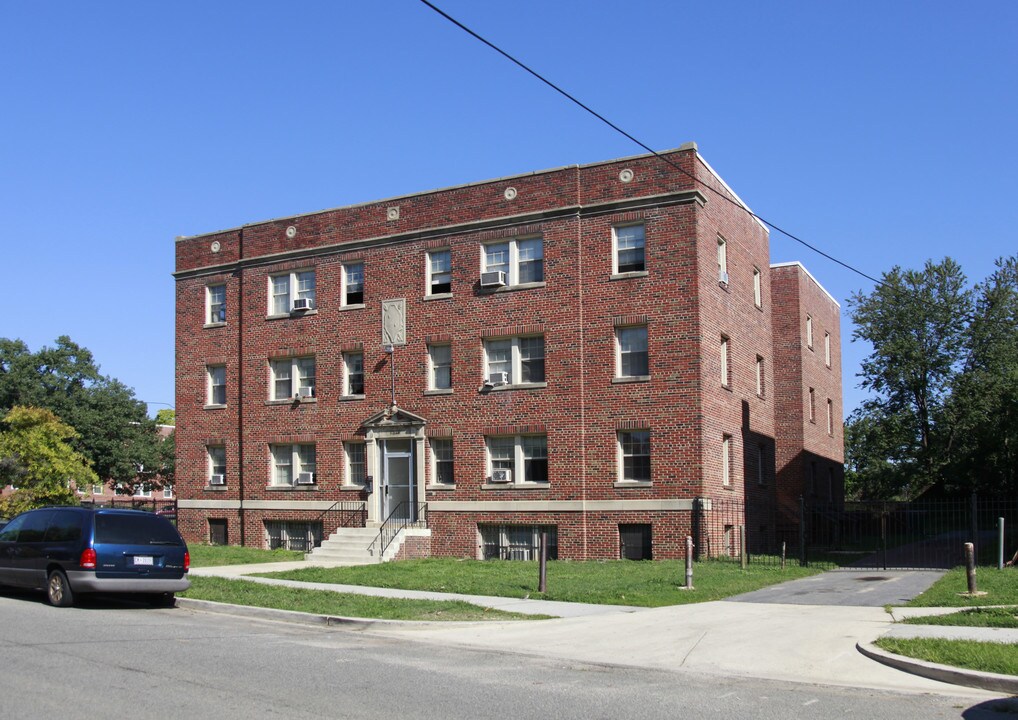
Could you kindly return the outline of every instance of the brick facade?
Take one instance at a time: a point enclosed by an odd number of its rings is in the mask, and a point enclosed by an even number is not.
[[[560,558],[617,558],[620,524],[650,524],[655,558],[681,557],[693,497],[729,498],[772,507],[783,496],[789,462],[809,451],[832,465],[841,463],[840,335],[833,331],[831,352],[838,365],[822,391],[834,399],[838,418],[835,436],[813,437],[787,424],[784,397],[803,397],[778,354],[795,339],[776,340],[802,305],[816,302],[816,328],[837,328],[837,305],[822,291],[784,289],[806,271],[769,268],[768,231],[753,217],[707,188],[740,202],[690,144],[666,154],[687,176],[651,155],[564,168],[260,223],[222,232],[178,239],[176,244],[177,482],[180,530],[189,541],[208,541],[210,520],[227,520],[229,542],[265,546],[267,519],[317,523],[335,502],[366,503],[368,524],[378,524],[404,492],[392,478],[410,473],[413,500],[427,503],[431,543],[418,545],[437,555],[478,557],[480,526],[555,525]],[[273,400],[273,362],[314,357],[314,397]],[[271,303],[272,278],[314,271],[314,309],[274,314]],[[273,449],[293,447],[294,472],[309,445],[314,445],[314,480],[306,485],[273,483]],[[617,339],[625,328],[645,329],[648,373],[620,378]],[[621,480],[621,438],[650,436],[650,480]],[[613,228],[643,227],[644,268],[618,272]],[[509,287],[488,288],[479,284],[487,245],[504,243],[510,254]],[[429,346],[449,345],[451,388],[429,388]],[[432,293],[427,281],[429,253],[450,252],[450,292]],[[439,484],[431,451],[433,438],[452,442],[454,484]],[[514,444],[511,482],[493,482],[492,438]],[[543,251],[543,278],[511,284],[535,244]],[[370,494],[348,462],[343,443],[364,443]],[[511,348],[509,385],[484,386],[498,357],[496,348]],[[389,353],[383,345],[383,302],[394,300],[394,328],[406,330]],[[352,266],[363,267],[363,302],[347,303],[345,272]],[[209,367],[225,366],[226,403],[210,404]],[[528,357],[543,338],[543,379],[524,381]],[[363,355],[363,393],[351,393],[346,360]],[[221,484],[211,484],[210,447],[223,449],[226,467]],[[225,321],[209,317],[209,288],[224,289]],[[729,381],[721,385],[721,337],[728,338]],[[719,282],[719,237],[726,246],[727,282]],[[727,485],[721,448],[726,441],[730,452]],[[754,301],[754,273],[759,277],[761,302]]]

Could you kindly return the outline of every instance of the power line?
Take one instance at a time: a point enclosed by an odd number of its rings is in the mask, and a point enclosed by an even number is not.
[[[618,133],[700,185],[723,200],[734,205],[767,226],[829,260],[879,285],[884,285],[883,281],[873,277],[847,263],[836,258],[753,212],[747,207],[714,188],[688,172],[588,106],[565,90],[448,14],[427,0],[419,1],[438,14],[528,73]]]

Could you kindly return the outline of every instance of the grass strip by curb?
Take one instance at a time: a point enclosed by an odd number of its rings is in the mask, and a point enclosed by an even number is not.
[[[977,589],[987,593],[983,596],[973,598],[963,594],[967,589],[966,568],[956,568],[949,571],[926,591],[906,604],[910,607],[968,607],[994,605],[1018,605],[1018,569],[1010,568],[1002,569],[981,567],[976,570]]]
[[[190,589],[178,595],[188,598],[256,607],[279,609],[325,615],[364,618],[415,621],[496,621],[545,619],[549,616],[526,615],[485,608],[465,602],[386,598],[313,589],[270,585],[248,581],[211,577],[192,576]]]
[[[1018,676],[1018,647],[1009,644],[933,638],[880,638],[875,643],[879,648],[892,653],[929,662],[984,672]]]

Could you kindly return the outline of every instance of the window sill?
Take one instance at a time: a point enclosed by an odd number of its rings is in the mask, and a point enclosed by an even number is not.
[[[445,300],[454,298],[452,292],[447,293],[440,293],[430,294],[423,297],[423,301]]]
[[[267,485],[266,490],[270,492],[297,492],[318,491],[318,484],[313,484],[311,485],[300,485],[296,486],[286,485]]]
[[[203,329],[207,329],[224,327],[228,324],[225,322],[216,322],[212,323],[207,323],[203,325]]]
[[[612,281],[646,277],[649,277],[649,271],[644,270],[642,271],[635,271],[615,273],[611,274],[609,279]]]
[[[729,392],[733,392],[733,387],[729,384],[721,384],[721,389],[726,391]]]
[[[365,399],[365,394],[354,394],[352,395],[344,395],[339,397],[339,400],[343,402],[363,400]]]
[[[367,306],[363,303],[354,304],[344,305],[340,306],[339,311],[347,311],[354,310],[363,309]]]
[[[218,410],[227,408],[227,404],[207,404],[203,406],[203,410]]]
[[[547,382],[538,382],[536,383],[521,383],[493,386],[483,386],[479,388],[479,392],[499,392],[515,390],[527,390],[548,388]]]
[[[430,484],[426,485],[426,491],[452,491],[456,490],[456,486],[454,483],[450,484],[441,483],[439,484]]]
[[[546,287],[546,281],[539,281],[541,282],[522,283],[511,285],[501,286],[494,288],[480,288],[482,293],[489,294],[494,294],[522,290],[526,290]]]
[[[514,490],[530,490],[537,489],[546,490],[550,489],[550,483],[529,483],[525,482],[505,483],[493,483],[487,482],[481,485],[481,490],[497,490],[501,489]]]
[[[450,395],[454,392],[452,388],[445,388],[443,389],[439,389],[425,390],[423,393],[424,396],[433,396]]]
[[[318,315],[318,309],[316,309],[295,311],[290,313],[274,314],[270,314],[266,316],[266,320],[275,320],[291,318],[296,318],[308,316]]]
[[[634,488],[649,488],[653,487],[652,481],[615,481],[612,486],[617,489]]]
[[[215,485],[215,486],[207,484],[203,489],[203,491],[210,492],[224,492],[229,488],[225,485]]]
[[[318,402],[318,397],[306,397],[304,398],[272,399],[266,401],[265,404],[269,406],[289,405],[308,404],[313,404]]]
[[[632,376],[616,377],[612,379],[611,384],[644,383],[651,381],[651,375],[643,375],[639,376]]]

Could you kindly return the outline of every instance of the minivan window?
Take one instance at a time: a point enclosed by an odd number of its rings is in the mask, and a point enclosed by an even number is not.
[[[16,540],[19,532],[25,521],[25,516],[21,516],[16,518],[6,525],[0,533],[0,542],[12,542]]]
[[[36,511],[28,514],[18,536],[18,542],[24,543],[35,542],[42,542],[51,516],[53,515],[53,511]]]
[[[95,542],[109,544],[158,545],[181,545],[182,541],[175,528],[167,520],[155,515],[135,515],[98,513],[95,520]]]
[[[56,511],[50,521],[45,537],[45,542],[75,542],[81,538],[81,522],[84,516],[78,512]]]

